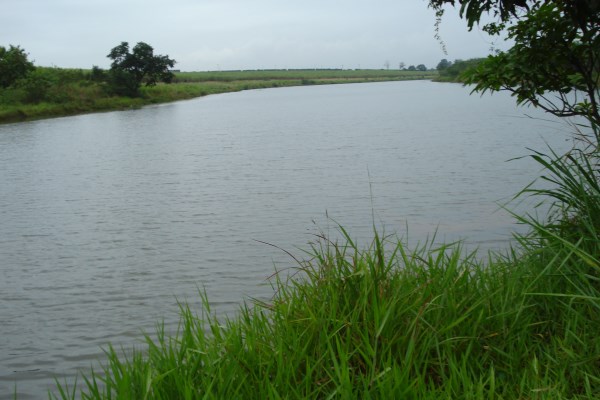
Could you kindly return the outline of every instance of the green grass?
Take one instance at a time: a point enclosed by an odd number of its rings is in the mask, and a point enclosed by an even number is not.
[[[183,303],[178,335],[169,338],[159,324],[156,341],[147,336],[147,349],[130,353],[107,348],[108,361],[102,370],[83,376],[86,388],[79,394],[61,385],[57,397],[140,399],[258,398],[465,399],[527,399],[600,398],[600,250],[598,240],[600,192],[597,154],[593,156],[575,152],[566,157],[534,155],[548,169],[544,179],[554,180],[555,190],[528,188],[523,194],[548,197],[554,202],[549,220],[540,222],[526,216],[520,218],[531,226],[532,233],[518,237],[518,247],[503,254],[491,254],[484,260],[462,250],[459,244],[438,247],[427,243],[410,251],[399,239],[374,233],[374,240],[363,248],[340,226],[342,240],[334,243],[324,236],[317,237],[304,259],[275,274],[272,280],[274,295],[270,301],[248,301],[235,317],[223,320],[211,312],[209,299],[201,294],[205,306],[198,314]]]
[[[105,84],[89,80],[89,71],[38,67],[36,71],[36,83],[22,88],[0,89],[0,123],[4,123],[93,112],[138,108],[145,105],[175,101],[213,94],[263,88],[326,84],[351,83],[424,79],[431,79],[438,74],[430,71],[424,72],[380,70],[360,70],[356,71],[334,70],[289,70],[198,72],[177,73],[174,83],[141,88],[141,97],[135,98],[122,97],[110,95],[106,89]]]

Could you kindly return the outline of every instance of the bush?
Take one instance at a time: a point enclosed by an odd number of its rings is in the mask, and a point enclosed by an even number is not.
[[[25,78],[20,79],[16,84],[17,87],[22,90],[23,95],[22,102],[27,103],[39,103],[47,100],[49,91],[56,83],[56,77],[46,69],[40,68],[32,72]]]
[[[445,68],[439,70],[440,77],[442,80],[449,81],[459,82],[463,80],[463,74],[470,69],[474,68],[484,59],[478,58],[466,60],[456,60]]]
[[[9,50],[2,46],[0,46],[0,88],[6,88],[12,85],[20,79],[26,77],[29,73],[35,69],[32,62],[27,59],[27,53],[18,46],[14,46],[10,45]]]

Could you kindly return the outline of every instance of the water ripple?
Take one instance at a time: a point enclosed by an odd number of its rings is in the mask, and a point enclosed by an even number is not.
[[[497,201],[515,193],[537,175],[532,163],[525,159],[509,163],[504,161],[525,154],[525,147],[544,148],[544,139],[552,143],[564,139],[534,119],[522,119],[510,96],[471,97],[462,86],[424,82],[387,83],[306,87],[236,93],[130,111],[81,116],[0,126],[0,338],[0,399],[17,385],[21,398],[40,398],[56,378],[72,380],[79,369],[87,369],[103,357],[102,349],[109,342],[128,348],[142,343],[142,332],[153,332],[156,322],[164,319],[167,330],[176,331],[178,319],[178,300],[186,300],[198,307],[198,290],[206,290],[215,312],[230,314],[245,297],[269,298],[272,289],[264,281],[278,267],[294,265],[287,255],[262,241],[302,255],[300,251],[320,230],[335,235],[335,224],[326,215],[345,226],[357,240],[370,238],[373,223],[384,222],[387,234],[397,230],[402,235],[408,224],[411,239],[421,240],[437,229],[439,239],[465,238],[471,244],[487,248],[505,246],[513,225],[509,216],[498,208]]]

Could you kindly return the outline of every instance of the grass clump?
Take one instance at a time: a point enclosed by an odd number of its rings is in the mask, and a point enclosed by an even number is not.
[[[518,237],[519,247],[501,255],[492,253],[484,263],[473,253],[465,253],[458,244],[437,246],[429,243],[410,251],[400,240],[375,233],[371,244],[362,249],[342,227],[342,240],[336,243],[320,235],[302,262],[273,276],[274,297],[269,301],[254,300],[243,305],[236,317],[223,320],[212,314],[208,300],[203,296],[205,307],[198,316],[188,306],[182,305],[180,331],[172,338],[159,326],[156,341],[147,336],[147,350],[127,355],[108,347],[108,362],[103,371],[84,377],[83,398],[195,399],[202,398],[362,398],[442,399],[525,398],[529,399],[600,398],[600,257],[598,239],[599,171],[593,157],[572,155],[547,161],[548,179],[556,181],[556,190],[527,190],[533,194],[553,197],[552,218],[544,224],[525,216],[521,219],[532,226],[532,233]],[[61,398],[75,397],[75,392],[59,386]]]

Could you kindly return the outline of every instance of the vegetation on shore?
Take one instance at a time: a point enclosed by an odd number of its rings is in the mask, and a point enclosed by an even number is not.
[[[171,84],[160,83],[153,86],[140,86],[138,97],[131,97],[114,94],[107,83],[99,79],[95,70],[80,70],[38,67],[19,85],[0,89],[0,123],[78,114],[91,112],[137,108],[146,105],[192,98],[205,95],[253,89],[306,85],[369,82],[403,80],[430,79],[438,75],[435,71],[365,70],[262,70],[240,71],[184,72],[175,72]]]
[[[453,62],[449,62],[446,60],[442,60],[438,66],[439,77],[432,79],[437,82],[448,82],[465,83],[466,79],[466,75],[468,72],[476,67],[485,59],[481,58],[473,58],[475,59],[463,60],[456,60]]]

